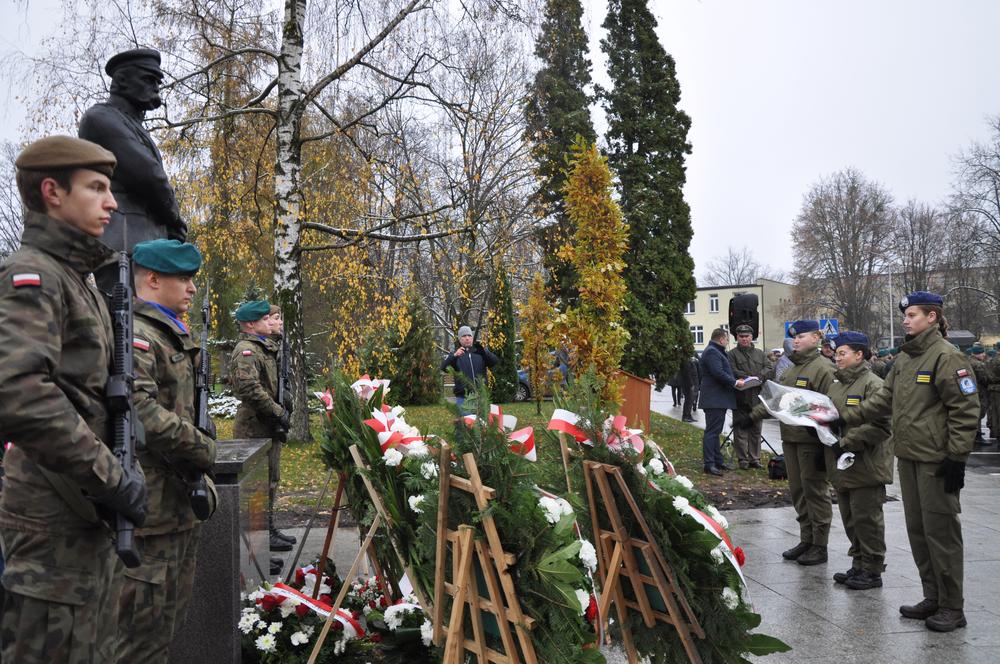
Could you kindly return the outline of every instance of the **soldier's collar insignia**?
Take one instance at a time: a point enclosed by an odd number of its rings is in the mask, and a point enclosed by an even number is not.
[[[40,275],[36,273],[20,273],[12,275],[12,283],[13,287],[18,288],[29,286],[34,286],[36,287],[41,286],[41,282]]]

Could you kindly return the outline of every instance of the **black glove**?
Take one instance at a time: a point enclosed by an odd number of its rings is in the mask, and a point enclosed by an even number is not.
[[[733,410],[733,426],[737,428],[750,428],[754,423],[752,418],[748,412],[741,409]]]
[[[287,433],[290,429],[290,413],[288,410],[284,410],[276,419],[276,424],[279,429],[281,433]]]
[[[814,456],[814,462],[815,470],[819,472],[825,472],[827,469],[825,458],[825,454],[823,450],[821,450]]]
[[[944,477],[944,489],[946,493],[957,493],[960,489],[964,487],[964,482],[966,463],[961,461],[956,461],[946,457],[939,465],[938,469],[935,472],[935,477]]]
[[[843,432],[846,424],[842,417],[836,420],[828,423],[827,427],[828,426],[831,431],[835,435],[839,437],[843,437]]]
[[[126,517],[137,527],[141,527],[145,521],[147,506],[147,490],[144,476],[141,471],[135,468],[124,466],[122,470],[122,475],[118,484],[115,489],[103,495],[90,498],[94,502]]]
[[[294,410],[292,393],[286,390],[283,401],[282,405],[286,412],[290,413]]]

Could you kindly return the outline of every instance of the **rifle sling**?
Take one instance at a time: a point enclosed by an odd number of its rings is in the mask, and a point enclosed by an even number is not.
[[[93,525],[102,525],[105,523],[99,518],[95,505],[85,498],[80,488],[73,481],[62,475],[48,470],[40,465],[36,465],[42,475],[70,508],[76,514],[85,521]]]

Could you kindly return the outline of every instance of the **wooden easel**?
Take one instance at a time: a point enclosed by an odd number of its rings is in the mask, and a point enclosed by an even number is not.
[[[697,664],[702,662],[694,642],[694,636],[704,639],[705,635],[659,546],[655,542],[649,527],[617,466],[584,460],[583,469],[598,558],[601,593],[598,610],[603,629],[612,601],[616,607],[625,650],[631,664],[638,662],[635,644],[626,623],[629,610],[640,612],[646,627],[653,627],[657,621],[674,625],[690,662]],[[634,537],[625,527],[612,486],[612,479],[641,532],[642,539]],[[652,605],[648,591],[658,592],[666,610],[659,610]],[[622,578],[629,580],[632,598],[626,597]],[[611,528],[601,527],[601,514],[607,518]],[[644,561],[648,571],[641,570],[640,561]]]
[[[432,617],[434,644],[439,645],[444,641],[443,664],[460,664],[468,653],[475,655],[479,664],[538,664],[529,632],[535,621],[522,613],[512,578],[507,570],[516,562],[513,555],[503,551],[495,524],[488,512],[483,512],[481,524],[486,536],[486,542],[474,540],[474,528],[463,523],[455,530],[448,529],[448,503],[451,490],[462,491],[472,495],[479,510],[484,511],[495,495],[494,489],[483,485],[473,454],[463,454],[463,460],[469,479],[451,475],[449,446],[442,444],[439,460],[439,478],[440,486],[435,569],[434,606]],[[483,612],[493,615],[496,620],[504,652],[500,652],[487,645],[483,622]],[[488,597],[481,596],[473,563],[476,559],[484,579]],[[445,594],[453,598],[447,629],[444,623]],[[446,579],[449,544],[451,548],[451,583]],[[465,632],[466,609],[472,625],[471,639]]]

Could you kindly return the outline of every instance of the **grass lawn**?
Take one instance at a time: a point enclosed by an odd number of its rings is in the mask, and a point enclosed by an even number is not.
[[[787,482],[768,480],[766,470],[739,470],[726,473],[723,478],[702,474],[702,430],[654,412],[647,437],[657,442],[680,473],[688,476],[699,490],[720,509],[733,509],[770,505],[788,504]],[[311,510],[329,474],[320,457],[319,445],[323,425],[317,413],[311,418],[312,442],[288,442],[282,451],[279,511],[286,513],[281,525],[303,521]],[[503,405],[503,412],[518,417],[518,428],[530,425],[536,429],[536,441],[539,458],[539,483],[558,489],[562,486],[562,467],[557,446],[549,444],[543,432],[554,407],[553,402],[544,402],[539,416],[533,403]],[[452,405],[443,403],[431,406],[414,406],[406,408],[405,420],[425,434],[435,434],[450,440],[454,431]],[[233,420],[217,420],[220,441],[231,437]],[[333,501],[331,494],[323,501],[327,505]]]

